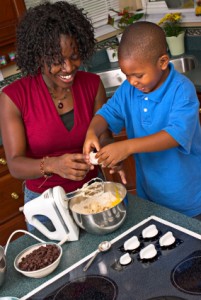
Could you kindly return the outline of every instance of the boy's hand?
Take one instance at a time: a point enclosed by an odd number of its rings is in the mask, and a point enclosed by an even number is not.
[[[123,165],[122,162],[118,163],[117,165],[110,169],[109,173],[111,174],[118,173],[120,177],[123,184],[127,184],[127,182],[125,172],[123,169]]]
[[[98,158],[99,163],[104,167],[112,168],[118,165],[118,163],[126,159],[129,155],[126,148],[125,141],[121,142],[116,142],[112,144],[109,144],[105,146],[96,154],[96,158]]]

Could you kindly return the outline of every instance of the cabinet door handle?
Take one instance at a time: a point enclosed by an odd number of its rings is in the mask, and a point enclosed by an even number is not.
[[[5,159],[4,158],[0,158],[0,165],[6,165],[7,163]]]
[[[200,107],[199,112],[201,115],[201,109]]]
[[[11,197],[14,199],[18,199],[19,197],[19,195],[17,193],[13,192],[12,194],[11,192]]]

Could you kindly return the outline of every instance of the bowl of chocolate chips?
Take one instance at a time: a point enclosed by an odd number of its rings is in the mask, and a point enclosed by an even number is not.
[[[43,242],[45,243],[41,243],[35,244],[27,248],[18,254],[14,262],[14,266],[17,271],[28,277],[37,278],[41,278],[46,276],[53,272],[59,264],[62,254],[62,250],[61,246],[55,243],[49,243]]]

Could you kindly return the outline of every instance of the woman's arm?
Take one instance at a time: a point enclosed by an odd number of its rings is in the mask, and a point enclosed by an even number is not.
[[[41,170],[41,159],[34,159],[26,157],[26,138],[24,126],[20,111],[8,96],[2,92],[0,95],[0,101],[1,105],[0,114],[0,125],[2,138],[9,170],[12,176],[21,179],[33,179],[38,178],[43,176],[42,171],[46,173],[54,173],[66,178],[73,180],[82,180],[91,167],[85,163],[85,155],[81,154],[67,154],[57,157],[50,157],[46,159],[44,163],[43,170]]]

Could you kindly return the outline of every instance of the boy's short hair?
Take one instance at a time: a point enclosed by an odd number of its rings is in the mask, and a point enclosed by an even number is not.
[[[167,44],[165,34],[162,28],[156,24],[151,22],[145,21],[139,21],[132,24],[126,28],[124,32],[120,43],[118,52],[119,56],[119,59],[123,59],[131,57],[141,57],[145,60],[148,59],[149,61],[156,62],[159,57],[167,53]]]

